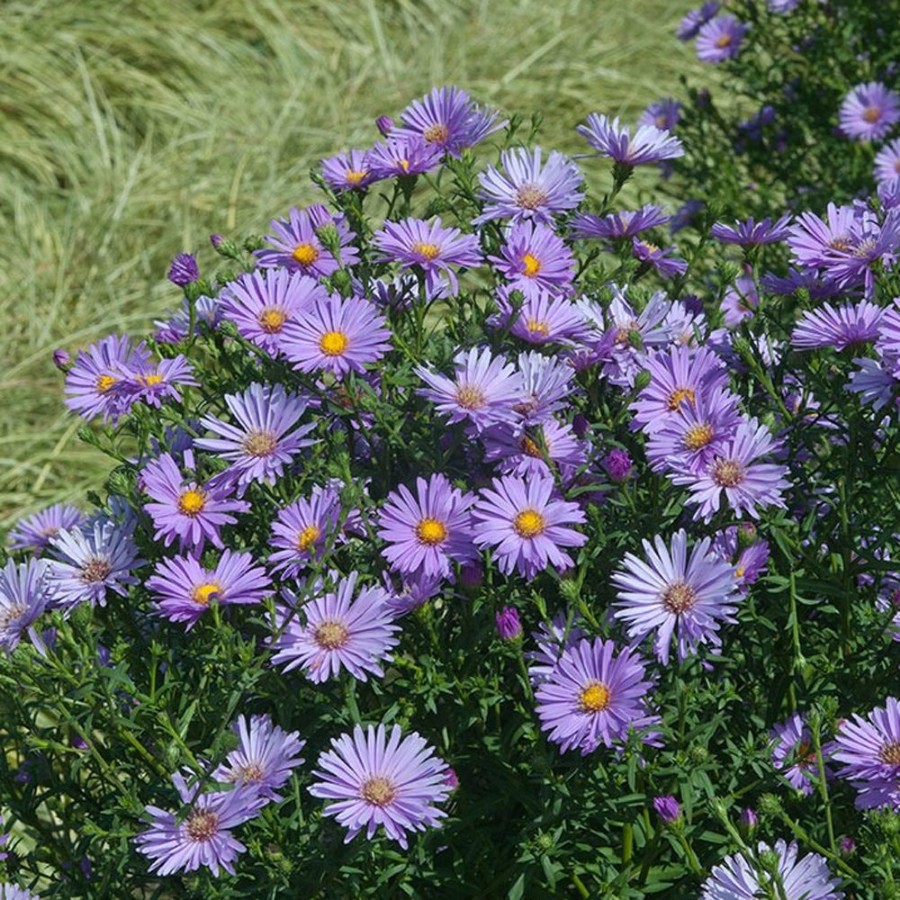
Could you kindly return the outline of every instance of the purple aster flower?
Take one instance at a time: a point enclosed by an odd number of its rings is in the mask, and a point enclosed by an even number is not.
[[[759,305],[760,299],[754,279],[749,275],[737,276],[733,285],[729,286],[724,295],[720,307],[726,327],[735,328],[743,321],[754,316]]]
[[[695,518],[709,521],[719,508],[723,491],[727,503],[737,516],[744,513],[754,519],[759,519],[758,507],[771,506],[786,507],[781,492],[791,485],[783,479],[787,471],[786,466],[758,461],[776,450],[776,444],[769,430],[755,419],[741,421],[733,435],[701,473],[679,473],[672,477],[674,483],[687,486],[690,493],[687,504],[696,505]]]
[[[180,812],[168,812],[154,806],[148,806],[145,811],[150,821],[150,827],[135,838],[137,849],[151,860],[150,871],[165,876],[181,871],[192,872],[203,866],[209,868],[216,877],[221,869],[235,875],[234,860],[247,848],[232,835],[230,830],[254,817],[266,802],[254,784],[238,784],[231,790],[202,794],[197,787],[189,788],[181,773],[171,775],[182,805],[189,806],[189,811],[183,817]]]
[[[585,444],[577,438],[571,425],[549,418],[542,423],[527,430],[518,427],[506,425],[496,426],[484,432],[482,438],[485,454],[485,462],[497,463],[501,473],[527,478],[533,475],[552,476],[558,469],[566,480],[587,462]]]
[[[603,368],[604,374],[615,385],[631,387],[634,378],[646,365],[647,356],[653,348],[667,345],[670,340],[670,331],[665,322],[672,305],[663,292],[654,293],[639,315],[629,302],[623,290],[613,285],[614,296],[609,306],[608,315],[611,324],[606,333],[610,342],[610,355]]]
[[[435,755],[433,748],[415,731],[403,738],[399,725],[392,726],[389,736],[381,723],[376,729],[370,725],[365,732],[358,724],[353,732],[332,740],[331,749],[320,756],[314,775],[319,780],[308,789],[314,797],[331,801],[323,811],[349,830],[344,843],[349,842],[365,827],[367,839],[371,840],[380,824],[388,836],[406,850],[408,846],[407,833],[437,826],[446,813],[435,805],[444,802],[452,789],[448,778],[450,771],[445,763]]]
[[[861,217],[860,209],[855,206],[838,206],[829,202],[826,213],[827,221],[810,212],[805,212],[798,215],[794,224],[789,227],[789,236],[786,241],[796,262],[801,266],[807,268],[827,265],[831,260],[831,255],[836,251],[840,252],[852,250]]]
[[[149,360],[149,352],[143,343],[133,346],[129,337],[111,335],[79,352],[75,362],[66,374],[65,389],[67,407],[88,421],[102,414],[104,421],[115,421],[130,409],[133,397],[121,391],[125,371]]]
[[[632,240],[633,256],[642,263],[655,269],[657,273],[663,277],[681,276],[687,271],[688,265],[685,260],[672,255],[676,252],[676,247],[661,248],[650,242],[633,236]]]
[[[708,21],[699,28],[696,44],[697,57],[700,61],[716,64],[734,58],[738,55],[743,39],[751,27],[731,14],[725,13]]]
[[[581,213],[574,216],[569,224],[571,236],[576,239],[620,239],[631,237],[647,229],[663,225],[670,221],[670,217],[655,205],[646,204],[638,211],[621,211],[601,217],[588,213]]]
[[[437,473],[431,476],[427,482],[422,477],[416,480],[416,497],[403,484],[389,494],[379,514],[378,536],[388,544],[381,552],[393,569],[403,574],[414,574],[451,576],[453,562],[463,565],[474,561],[479,556],[472,541],[469,509],[475,498],[456,489],[444,475]]]
[[[749,588],[767,568],[770,552],[768,542],[755,536],[755,525],[748,522],[738,526],[730,526],[718,532],[714,538],[713,549],[723,560],[734,566],[738,589],[745,594]],[[754,535],[748,538],[741,535]]]
[[[178,286],[183,287],[199,279],[200,275],[196,259],[191,253],[180,253],[173,258],[167,276],[170,282]]]
[[[677,37],[683,41],[687,41],[696,36],[702,26],[716,15],[720,8],[720,3],[715,0],[711,0],[698,8],[692,9],[683,17],[677,30]]]
[[[839,121],[842,132],[849,137],[864,141],[878,140],[886,136],[891,129],[900,119],[900,95],[879,82],[870,82],[853,87],[843,101],[839,113]]]
[[[851,233],[851,241],[849,247],[835,246],[824,258],[822,264],[826,274],[837,286],[846,290],[862,288],[867,298],[873,294],[875,283],[874,269],[882,262],[887,269],[891,269],[900,248],[900,209],[887,210],[884,220],[880,223],[870,214],[861,215]]]
[[[865,358],[857,358],[853,361],[861,367],[851,374],[847,389],[859,395],[862,402],[872,406],[875,410],[880,410],[893,401],[900,405],[896,395],[897,380],[886,368],[882,361]]]
[[[613,574],[612,580],[619,589],[614,617],[626,623],[629,636],[635,643],[654,633],[654,652],[663,665],[668,664],[672,636],[676,638],[678,660],[696,653],[700,644],[709,644],[715,649],[722,645],[718,634],[720,623],[734,624],[738,600],[733,567],[710,551],[711,540],[705,537],[695,544],[689,556],[687,550],[687,534],[682,528],[671,537],[671,545],[667,548],[661,536],[656,536],[653,545],[647,540],[642,541],[646,560],[626,552],[622,569]]]
[[[649,104],[638,119],[638,126],[651,125],[661,130],[673,131],[679,122],[682,106],[678,100],[669,97],[660,99]]]
[[[626,742],[630,731],[642,731],[659,721],[659,717],[648,713],[646,699],[653,685],[639,656],[631,649],[623,648],[619,653],[613,641],[582,639],[565,651],[546,681],[536,689],[535,699],[542,730],[547,732],[550,740],[560,745],[560,753],[577,748],[584,757],[603,744],[608,747]]]
[[[418,175],[432,170],[439,166],[444,152],[440,146],[427,142],[418,135],[399,135],[390,137],[387,141],[375,144],[367,153],[366,162],[375,178],[380,179]]]
[[[154,361],[138,358],[122,367],[122,378],[117,387],[130,406],[133,402],[141,401],[156,408],[160,408],[161,400],[171,398],[180,403],[181,395],[178,389],[179,385],[199,386],[193,374],[193,367],[181,353],[173,358]]]
[[[438,412],[449,416],[450,424],[468,420],[479,430],[499,422],[511,422],[517,419],[512,405],[521,399],[522,380],[514,367],[503,357],[492,358],[490,349],[474,349],[459,352],[454,360],[455,371],[453,380],[420,366],[416,368],[416,374],[429,386],[425,389],[419,389],[417,393],[436,405]]]
[[[18,565],[11,559],[0,572],[0,645],[9,655],[18,646],[23,634],[27,633],[33,643],[40,649],[44,645],[33,626],[36,621],[54,600],[54,589],[49,578],[47,561],[31,559]]]
[[[399,588],[389,572],[383,572],[382,577],[389,596],[387,603],[390,609],[399,617],[404,615],[418,608],[441,592],[443,579],[439,574],[427,576],[421,573],[401,576]],[[471,571],[480,564],[480,560],[462,567],[460,574],[460,584],[465,588],[471,587],[467,582],[466,573]]]
[[[317,301],[325,301],[328,296],[327,290],[313,278],[283,269],[264,269],[244,274],[226,288],[222,295],[223,315],[237,326],[240,335],[275,357],[283,352],[286,324],[295,321],[301,313],[312,308]]]
[[[315,486],[308,500],[301,498],[280,511],[272,525],[271,546],[278,549],[269,556],[269,564],[285,578],[293,578],[312,561],[320,558],[328,542],[336,533],[341,513],[340,495],[334,488]]]
[[[495,620],[498,636],[505,641],[514,641],[518,640],[522,637],[523,631],[521,621],[518,612],[514,607],[505,606],[495,615]]]
[[[292,271],[318,278],[329,276],[343,266],[350,266],[358,262],[358,251],[351,243],[353,237],[346,224],[343,214],[333,215],[324,205],[315,204],[302,210],[291,208],[288,220],[273,220],[270,224],[275,234],[265,238],[275,249],[256,251],[258,265],[262,267],[284,267]],[[336,229],[340,253],[340,261],[325,246],[319,236],[319,231],[326,227]]]
[[[203,485],[182,475],[171,454],[165,453],[145,467],[142,473],[143,489],[153,502],[147,503],[145,508],[152,518],[156,529],[154,540],[164,539],[164,546],[170,546],[177,536],[182,548],[188,546],[200,553],[207,539],[218,548],[223,548],[220,532],[223,525],[236,523],[236,518],[230,513],[247,511],[251,505],[241,500],[230,499],[231,488],[210,483]],[[191,467],[192,455],[189,450],[185,455],[190,457],[187,467]]]
[[[68,612],[83,601],[102,606],[106,605],[108,590],[125,597],[129,586],[139,583],[132,571],[144,564],[133,542],[131,530],[108,520],[97,520],[92,525],[60,532],[50,543],[50,550],[55,558],[48,563],[48,576],[55,589],[54,605]]]
[[[156,331],[154,337],[157,343],[178,344],[192,334],[197,335],[201,333],[201,325],[212,331],[218,329],[222,316],[222,306],[217,298],[201,295],[192,303],[188,298],[184,298],[181,305],[168,320],[155,320]],[[194,331],[191,333],[191,308],[192,304],[194,308]]]
[[[670,825],[679,821],[682,815],[681,809],[680,805],[675,797],[671,795],[665,795],[654,798],[653,803],[653,807],[663,824]]]
[[[365,373],[365,364],[377,361],[389,350],[391,333],[384,318],[369,300],[353,296],[345,299],[338,292],[315,302],[311,308],[299,314],[297,318],[286,324],[282,349],[285,356],[300,372],[324,370],[341,379],[351,371]]]
[[[285,465],[290,463],[301,448],[310,446],[317,441],[303,437],[314,428],[315,424],[294,427],[307,408],[307,400],[297,395],[288,395],[280,384],[268,385],[253,383],[241,394],[225,395],[224,399],[237,425],[231,425],[211,416],[202,417],[201,423],[206,429],[215,433],[219,437],[195,439],[194,444],[197,448],[211,451],[232,463],[223,475],[237,484],[240,494],[246,486],[255,481],[272,484],[281,476]]]
[[[505,175],[492,165],[479,175],[480,189],[479,196],[487,202],[483,213],[472,221],[475,225],[496,219],[511,219],[514,223],[526,219],[552,226],[554,214],[576,208],[583,198],[583,175],[578,166],[562,153],[551,151],[546,163],[542,167],[542,151],[539,146],[532,150],[521,147],[501,152],[501,165]]]
[[[337,676],[342,668],[346,668],[355,679],[366,681],[369,673],[383,677],[380,661],[392,659],[389,651],[399,643],[395,633],[401,629],[395,623],[396,613],[388,606],[389,595],[382,587],[362,587],[357,597],[353,597],[358,578],[358,572],[352,572],[343,580],[334,572],[330,574],[335,583],[335,591],[318,595],[304,604],[300,610],[280,608],[276,615],[276,631],[271,641],[271,647],[277,651],[271,660],[273,664],[284,664],[285,673],[301,665],[310,681],[321,683]],[[297,596],[286,590],[282,592],[291,604],[296,605]]]
[[[296,731],[288,733],[275,724],[269,715],[256,715],[251,717],[240,716],[232,726],[239,739],[239,747],[228,754],[224,763],[212,773],[211,779],[218,782],[253,785],[258,789],[260,796],[268,801],[281,800],[277,790],[287,783],[291,776],[291,771],[305,761],[299,754],[305,744]]]
[[[416,267],[425,273],[427,291],[432,292],[443,286],[440,273],[446,273],[454,297],[458,292],[458,281],[451,266],[470,268],[481,266],[483,260],[476,235],[462,234],[459,228],[445,228],[438,216],[431,224],[422,219],[408,218],[400,222],[385,222],[384,227],[373,234],[372,244],[384,253],[380,261],[399,261],[403,269]]]
[[[261,566],[255,565],[251,553],[236,553],[226,549],[213,570],[205,569],[193,555],[162,559],[155,568],[155,573],[145,584],[158,600],[157,613],[174,622],[185,622],[189,631],[207,610],[214,599],[219,605],[247,605],[259,603],[272,591],[268,575]]]
[[[487,320],[490,326],[507,330],[516,337],[531,344],[563,343],[567,344],[584,339],[588,335],[581,309],[567,297],[554,295],[536,287],[527,292],[520,306],[514,307],[511,301],[511,290],[504,287],[498,290],[496,297],[498,312]]]
[[[837,308],[826,302],[818,309],[804,312],[791,334],[791,343],[797,350],[806,350],[831,347],[837,350],[843,350],[852,345],[874,342],[880,335],[880,322],[885,310],[871,302],[863,300],[855,304],[845,304]]]
[[[564,613],[557,613],[550,623],[542,622],[538,631],[530,633],[538,648],[525,652],[525,658],[529,661],[528,672],[530,681],[535,688],[549,680],[564,652],[586,636],[579,624],[581,620],[576,616],[570,621]]]
[[[41,555],[53,538],[62,531],[78,528],[86,520],[84,515],[75,505],[59,503],[46,508],[18,521],[6,537],[9,549],[29,551],[36,557]]]
[[[332,157],[321,160],[322,176],[325,181],[334,192],[339,193],[351,190],[361,190],[378,178],[371,170],[367,151],[352,149]]]
[[[895,182],[900,178],[900,137],[882,147],[875,157],[875,178],[879,185]]]
[[[555,486],[552,477],[536,476],[527,481],[512,475],[493,479],[491,489],[483,489],[472,510],[476,544],[483,548],[490,547],[501,571],[508,575],[515,569],[529,581],[550,564],[561,570],[574,565],[570,556],[559,548],[583,546],[588,537],[569,526],[585,523],[585,514],[576,503],[554,498]]]
[[[611,158],[622,165],[633,166],[659,162],[684,156],[684,150],[680,140],[666,131],[651,125],[640,125],[632,138],[628,126],[620,126],[618,117],[612,120],[605,115],[593,113],[588,116],[584,125],[579,125],[576,129],[599,154]]]
[[[772,742],[771,751],[773,765],[793,787],[807,797],[813,792],[816,779],[819,775],[816,753],[814,749],[810,730],[799,714],[795,713],[784,722],[776,724],[770,734]]]
[[[841,292],[832,280],[820,278],[817,270],[789,268],[786,276],[782,277],[770,272],[765,273],[760,280],[761,286],[771,293],[779,295],[790,295],[801,289],[807,291],[813,300],[819,300],[829,298]]]
[[[884,707],[876,707],[864,717],[855,714],[840,724],[834,743],[833,760],[841,765],[840,776],[849,780],[859,793],[855,802],[858,808],[873,808],[889,805],[896,811],[900,811],[900,701],[893,697],[887,697]]]
[[[614,482],[619,483],[623,483],[628,480],[631,476],[633,468],[633,462],[627,451],[618,448],[614,448],[604,458],[602,464],[610,479]]]
[[[501,256],[487,258],[510,283],[508,288],[520,290],[527,294],[536,288],[551,292],[563,291],[571,285],[575,269],[575,260],[571,251],[552,229],[544,225],[525,220],[515,223],[508,232],[506,244],[501,247]]]
[[[513,405],[513,409],[526,425],[534,425],[546,421],[555,413],[565,407],[572,394],[572,382],[575,376],[574,370],[563,361],[551,356],[545,356],[535,351],[520,353],[516,362],[522,379],[519,396]]]
[[[710,235],[715,239],[723,243],[735,244],[745,247],[781,242],[790,235],[789,228],[793,218],[789,215],[784,215],[773,224],[771,218],[767,217],[757,223],[752,216],[743,221],[736,220],[733,226],[722,222],[715,223],[710,230]]]
[[[0,900],[40,900],[40,896],[9,882],[0,882]]]
[[[767,0],[767,5],[770,11],[780,15],[783,15],[794,10],[798,5],[801,0]]]
[[[838,890],[840,882],[830,874],[825,858],[813,852],[799,858],[796,841],[788,845],[779,838],[774,849],[764,843],[759,843],[756,859],[749,860],[739,852],[727,857],[720,864],[713,867],[709,876],[702,886],[701,900],[750,900],[769,894],[781,897],[785,900],[842,900],[844,893]],[[773,865],[768,870],[760,861],[771,855]],[[778,888],[770,872],[778,872]]]
[[[464,149],[472,147],[488,136],[504,127],[506,120],[500,121],[496,112],[485,110],[476,105],[465,91],[455,86],[434,87],[429,94],[418,100],[412,101],[400,115],[400,124],[390,132],[390,136],[418,136],[426,142],[455,157],[459,157]]]

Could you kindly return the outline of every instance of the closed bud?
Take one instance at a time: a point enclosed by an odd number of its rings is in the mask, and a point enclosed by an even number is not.
[[[508,641],[515,641],[522,637],[523,631],[520,618],[517,610],[513,607],[505,607],[497,614],[495,618],[497,631],[501,639]]]
[[[261,236],[250,236],[244,240],[243,247],[246,252],[251,253],[261,249],[265,246],[265,239]]]
[[[536,838],[536,846],[543,854],[553,848],[554,842],[553,838],[550,834],[542,833]]]
[[[627,332],[627,342],[634,350],[642,350],[644,345],[642,336],[639,330],[632,329]]]
[[[766,793],[760,798],[759,805],[760,812],[767,816],[780,816],[783,811],[783,807],[780,798],[774,794],[770,793]]]
[[[59,348],[53,351],[52,357],[54,365],[61,371],[66,373],[72,364],[72,357],[67,351],[61,348]]]
[[[602,462],[604,468],[612,481],[619,483],[623,483],[631,477],[633,467],[633,463],[631,457],[625,450],[616,448],[609,452]]]
[[[239,248],[235,242],[222,236],[221,234],[215,234],[210,237],[211,244],[218,254],[226,258],[233,259],[239,259],[241,252]]]
[[[574,416],[572,424],[573,430],[575,434],[579,439],[583,439],[588,433],[590,429],[590,424],[586,417],[580,413],[579,413]]]
[[[660,819],[664,824],[671,825],[679,821],[681,817],[681,806],[673,795],[664,795],[653,799],[653,807]]]
[[[742,550],[754,545],[756,543],[758,534],[756,526],[751,522],[743,522],[738,526],[737,535],[738,548]]]
[[[337,258],[340,258],[340,236],[337,227],[331,222],[327,222],[316,229],[316,234],[324,247]]]
[[[560,593],[564,600],[570,603],[576,602],[580,597],[581,592],[577,581],[569,580],[564,580],[559,582],[558,587]]]
[[[839,846],[841,855],[846,858],[851,857],[856,851],[856,842],[851,836],[845,836],[840,839]]]
[[[642,369],[636,374],[634,381],[634,389],[638,392],[642,391],[648,387],[651,382],[652,377],[650,372]]]
[[[764,850],[759,855],[759,862],[761,867],[766,871],[773,874],[777,873],[780,863],[780,856],[777,851],[771,850]]]
[[[708,750],[704,747],[699,745],[694,745],[690,750],[688,754],[688,758],[691,764],[695,765],[699,765],[706,762],[709,756]]]
[[[474,562],[462,566],[459,575],[459,584],[466,590],[472,591],[476,590],[482,586],[484,579],[484,566],[479,562]]]
[[[199,277],[199,269],[195,257],[189,253],[182,253],[175,256],[171,262],[167,277],[174,284],[183,288],[190,283],[196,281]]]
[[[388,137],[394,127],[394,121],[390,116],[382,115],[377,118],[375,124],[379,131],[384,137]]]
[[[740,815],[738,824],[742,834],[748,838],[752,837],[758,827],[759,821],[758,817],[755,811],[749,807],[745,807],[742,811]]]
[[[752,350],[750,342],[743,335],[735,335],[732,341],[732,349],[743,359],[752,359]]]

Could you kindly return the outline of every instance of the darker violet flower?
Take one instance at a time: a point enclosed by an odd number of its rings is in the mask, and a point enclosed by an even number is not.
[[[528,291],[520,305],[514,307],[508,287],[499,289],[496,296],[498,312],[487,320],[490,327],[506,329],[515,336],[531,344],[540,345],[551,343],[570,343],[582,340],[587,336],[587,329],[580,308],[567,297],[554,295],[536,287]]]
[[[696,36],[702,26],[717,14],[721,4],[715,0],[710,0],[700,7],[692,9],[682,18],[676,33],[678,38],[683,41],[687,41]]]
[[[784,722],[776,724],[770,734],[772,742],[771,753],[773,766],[780,771],[787,781],[805,797],[813,792],[819,773],[816,753],[813,744],[810,730],[798,713],[794,713]]]
[[[648,204],[636,211],[620,211],[600,217],[590,213],[581,213],[574,216],[569,224],[571,237],[578,239],[608,239],[613,240],[631,237],[647,229],[664,225],[670,221],[670,217],[655,205]]]
[[[326,158],[320,161],[323,178],[330,188],[337,193],[353,190],[361,190],[377,179],[372,172],[368,160],[367,151],[352,149],[332,157]]]
[[[64,373],[67,373],[73,362],[71,355],[69,352],[62,348],[58,348],[52,352],[52,361],[57,369]]]
[[[375,124],[382,136],[387,137],[395,127],[395,121],[389,116],[383,115],[376,118]]]
[[[379,142],[369,150],[366,156],[366,162],[374,179],[383,179],[419,175],[437,168],[441,163],[443,152],[439,146],[428,143],[420,137],[413,135],[393,135],[385,142]]]
[[[900,95],[879,82],[870,82],[853,87],[841,104],[839,115],[840,129],[849,137],[862,141],[878,140],[886,136],[892,128],[900,119]]]
[[[697,35],[696,48],[697,56],[700,61],[716,64],[734,58],[738,55],[743,39],[751,27],[729,13],[725,13],[712,19],[701,26]]]
[[[663,824],[670,825],[674,824],[680,820],[682,815],[680,805],[675,797],[671,795],[665,795],[654,798],[653,803],[653,807]]]
[[[505,641],[514,641],[518,640],[522,637],[523,631],[520,618],[518,612],[514,607],[505,606],[495,615],[495,620],[498,636]]]
[[[522,220],[513,225],[508,233],[506,243],[500,248],[501,256],[487,258],[508,281],[510,289],[520,290],[526,294],[535,289],[561,293],[571,285],[575,269],[575,260],[571,251],[550,227],[526,220]]]
[[[668,132],[651,125],[640,125],[632,138],[628,126],[620,126],[618,117],[612,120],[605,115],[593,113],[587,117],[585,124],[579,125],[576,129],[600,155],[612,158],[615,162],[628,166],[634,166],[660,162],[684,156],[684,149],[679,139]]]
[[[855,304],[849,303],[836,308],[827,302],[813,310],[804,312],[791,334],[791,343],[798,351],[830,347],[840,351],[852,345],[875,342],[881,334],[880,324],[886,310],[864,299]]]
[[[168,279],[177,286],[183,287],[198,280],[200,276],[199,269],[195,257],[189,253],[182,253],[175,256],[172,260],[170,268],[167,275]]]
[[[7,544],[10,549],[27,551],[36,556],[40,556],[52,540],[62,531],[78,528],[85,520],[84,513],[72,504],[57,503],[18,521],[8,533]]]
[[[663,98],[650,104],[643,112],[638,120],[638,126],[651,125],[661,130],[673,131],[678,124],[682,107],[681,103],[673,98]]]
[[[623,483],[630,478],[633,470],[633,462],[627,451],[617,448],[613,448],[604,458],[602,464],[608,475],[613,482],[619,483]]]
[[[137,358],[123,366],[121,380],[117,386],[123,398],[130,404],[139,401],[158,409],[163,400],[170,399],[181,402],[180,386],[198,386],[193,367],[181,353],[174,357],[164,359],[154,362],[149,359]]]
[[[687,271],[688,265],[686,261],[673,255],[676,251],[676,247],[661,248],[655,244],[637,237],[632,237],[633,256],[645,265],[654,269],[660,276],[665,277],[681,276]]]
[[[793,218],[789,215],[784,215],[773,224],[771,219],[767,217],[757,223],[751,215],[746,221],[735,221],[733,226],[720,222],[715,223],[710,230],[710,235],[718,241],[748,247],[780,242],[786,239],[789,234],[788,228]]]
[[[738,820],[738,825],[743,835],[749,838],[754,834],[759,824],[759,818],[755,811],[749,807],[744,807],[742,810]]]

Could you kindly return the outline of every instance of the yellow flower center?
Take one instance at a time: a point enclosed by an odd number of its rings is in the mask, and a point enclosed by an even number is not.
[[[738,579],[742,579],[746,571],[745,567],[740,566],[735,569],[735,577]]]
[[[321,534],[320,529],[315,525],[309,525],[300,532],[297,539],[297,548],[301,551],[306,551],[314,544]]]
[[[207,607],[213,595],[217,595],[221,596],[222,590],[220,583],[209,582],[197,586],[193,588],[191,596],[193,601],[198,604]]]
[[[528,509],[517,514],[513,522],[513,526],[516,532],[523,538],[532,538],[542,533],[545,528],[545,521],[541,514],[534,510]]]
[[[519,446],[522,452],[527,456],[539,459],[543,459],[543,454],[540,447],[531,437],[526,436],[521,439]]]
[[[397,161],[399,166],[403,171],[404,173],[408,173],[410,168],[410,164],[408,159],[401,159]]]
[[[697,596],[695,590],[685,582],[681,581],[676,581],[668,586],[662,596],[663,604],[668,611],[676,615],[680,615],[689,610],[694,606],[697,600]]]
[[[420,542],[429,546],[434,546],[441,543],[446,539],[448,534],[446,526],[439,520],[432,518],[423,518],[417,525],[415,531],[417,538]]]
[[[683,441],[685,448],[692,451],[698,450],[709,444],[714,435],[714,430],[711,424],[706,423],[692,425],[688,430],[684,436]]]
[[[639,241],[638,243],[644,247],[649,254],[657,253],[660,249],[658,245],[648,241]]]
[[[282,309],[277,307],[265,307],[259,314],[258,321],[263,331],[270,334],[279,332],[282,328],[287,318],[286,312]]]
[[[424,257],[428,262],[438,257],[440,250],[439,245],[417,241],[412,244],[411,249],[413,253],[416,253]]]
[[[347,349],[349,345],[349,339],[345,333],[338,331],[328,331],[319,339],[319,347],[322,353],[328,356],[333,357],[342,355]]]
[[[309,266],[316,262],[319,256],[319,250],[312,244],[307,242],[297,245],[292,252],[293,259],[302,266]]]
[[[524,266],[524,274],[526,277],[533,278],[539,273],[542,267],[540,262],[535,256],[530,253],[526,253],[522,259],[522,262]]]
[[[533,184],[525,184],[517,190],[516,197],[516,201],[517,205],[525,209],[534,210],[546,203],[549,198],[547,194],[539,185]]]
[[[423,137],[426,142],[442,144],[448,140],[450,133],[449,127],[444,124],[434,124],[425,128],[423,132]]]
[[[711,474],[714,481],[721,487],[734,487],[741,483],[744,479],[744,473],[743,468],[737,460],[717,459],[713,465]]]
[[[316,629],[314,635],[314,639],[319,646],[327,650],[334,650],[339,649],[344,646],[349,638],[349,631],[342,623],[331,621],[324,621]]]
[[[242,444],[243,448],[248,455],[255,457],[266,457],[271,455],[277,447],[278,443],[276,435],[272,432],[266,430],[252,431],[243,439]]]
[[[526,327],[530,334],[539,334],[543,336],[549,336],[550,332],[549,324],[545,321],[529,318],[526,322]]]
[[[352,170],[348,170],[345,174],[345,179],[348,184],[355,186],[364,180],[368,174],[368,171]]]
[[[178,508],[181,513],[188,516],[196,516],[204,509],[206,502],[206,496],[205,492],[197,488],[189,488],[181,493],[178,500]]]
[[[731,45],[733,39],[731,34],[724,34],[715,40],[715,46],[720,49],[723,49]]]
[[[871,124],[879,121],[882,116],[882,110],[875,106],[869,106],[863,111],[862,116],[863,120]]]
[[[217,833],[219,820],[215,813],[208,811],[198,811],[191,814],[185,823],[185,830],[190,841],[195,842],[204,842],[209,840]]]
[[[484,406],[486,401],[485,395],[481,389],[471,386],[462,386],[457,389],[457,402],[460,407],[469,410],[475,410]]]
[[[593,682],[581,691],[579,700],[582,711],[593,713],[601,712],[609,707],[611,698],[611,694],[609,688],[605,685],[599,682]]]
[[[152,373],[145,375],[139,376],[138,381],[145,386],[150,387],[159,384],[163,382],[163,376],[157,373]]]
[[[671,411],[678,411],[682,403],[686,400],[693,404],[696,398],[694,390],[690,388],[678,388],[670,394],[667,403],[667,409]]]
[[[111,375],[107,374],[103,374],[98,377],[96,381],[96,390],[100,393],[104,393],[111,389],[116,384],[117,379]]]
[[[361,787],[361,797],[368,803],[380,807],[385,806],[393,801],[396,795],[394,787],[390,780],[381,776],[376,776],[367,780]]]
[[[840,251],[849,251],[851,248],[851,242],[847,235],[840,235],[835,237],[827,243],[827,247]]]

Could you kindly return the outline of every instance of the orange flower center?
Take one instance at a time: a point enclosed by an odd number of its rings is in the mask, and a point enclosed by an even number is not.
[[[545,321],[537,320],[533,318],[529,318],[526,322],[526,327],[530,334],[539,334],[543,336],[549,336],[550,332],[549,324]]]
[[[96,381],[96,390],[100,393],[104,393],[110,390],[116,383],[117,379],[111,375],[107,374],[103,374],[98,377]]]
[[[535,256],[530,253],[526,253],[522,259],[522,262],[524,266],[524,274],[526,277],[533,278],[540,272],[542,267],[540,262]]]
[[[292,252],[293,259],[302,266],[309,266],[316,262],[319,257],[319,249],[309,242],[297,245]]]
[[[423,132],[423,137],[426,142],[442,144],[448,140],[450,133],[449,127],[444,124],[434,124],[425,128]]]
[[[369,173],[365,171],[355,170],[348,170],[345,174],[345,179],[348,184],[355,186],[364,180]]]
[[[221,596],[222,592],[221,584],[213,582],[208,582],[194,587],[191,594],[192,600],[199,605],[208,606],[210,600],[214,595]]]
[[[686,400],[693,404],[696,398],[694,390],[690,388],[678,388],[670,394],[667,403],[667,409],[671,411],[678,411],[682,403]]]
[[[869,106],[862,112],[862,117],[865,122],[872,124],[879,121],[882,116],[882,110],[875,106]]]
[[[735,460],[725,459],[717,459],[713,465],[711,473],[714,481],[721,487],[734,487],[741,483],[744,479],[744,472],[743,468],[739,462]]]
[[[279,332],[282,328],[287,318],[286,312],[283,309],[275,307],[265,307],[261,312],[258,318],[258,321],[263,331],[270,334]]]
[[[412,244],[411,251],[422,256],[428,261],[433,260],[439,256],[440,252],[440,247],[435,244],[417,241]]]
[[[479,409],[485,405],[486,399],[483,392],[480,388],[471,386],[462,386],[457,389],[457,402],[462,409],[473,410]]]
[[[446,526],[439,520],[432,518],[423,518],[417,525],[415,531],[417,538],[420,542],[429,546],[434,546],[441,543],[447,538],[448,534]]]
[[[319,646],[327,650],[334,650],[339,649],[345,645],[349,638],[349,631],[342,623],[331,621],[327,621],[320,624],[316,629],[314,635],[314,639]]]
[[[900,742],[896,741],[886,742],[881,748],[879,752],[879,757],[884,764],[892,766],[900,766]]]
[[[709,444],[714,436],[714,430],[711,424],[707,423],[699,423],[691,426],[684,436],[683,441],[685,447],[689,450],[695,451]]]
[[[309,525],[300,532],[297,539],[297,548],[301,551],[307,551],[315,542],[319,537],[321,533],[319,528],[315,525]]]

